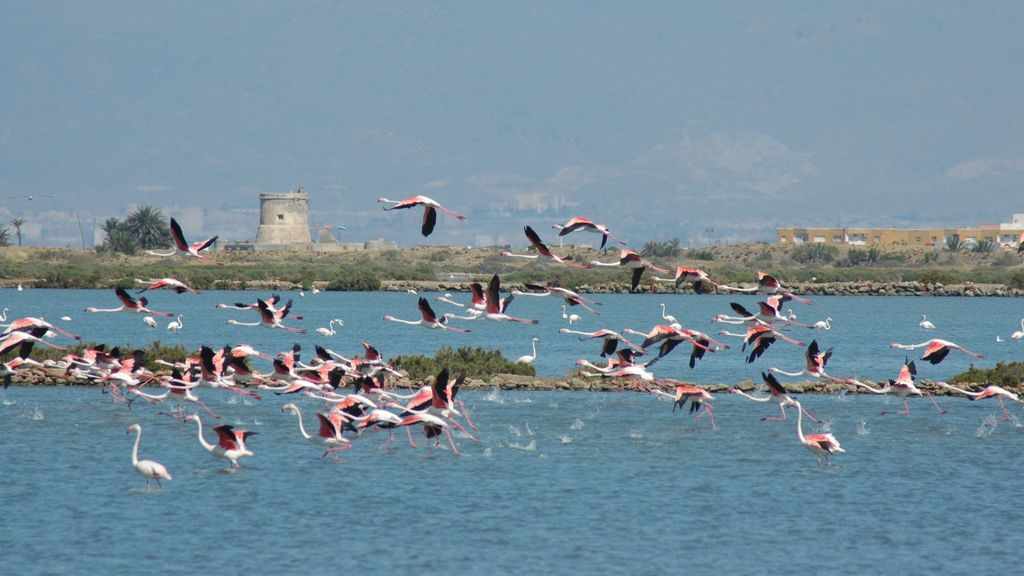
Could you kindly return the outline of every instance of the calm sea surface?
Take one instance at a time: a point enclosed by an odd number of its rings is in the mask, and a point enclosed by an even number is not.
[[[131,411],[92,388],[11,388],[0,394],[0,574],[312,573],[401,571],[414,574],[545,573],[820,573],[1016,573],[1024,516],[1015,499],[1024,470],[1020,405],[1009,406],[1014,421],[1001,423],[999,404],[942,397],[943,417],[925,400],[911,401],[911,415],[877,415],[902,403],[886,397],[805,395],[801,400],[825,425],[804,422],[805,433],[832,431],[846,450],[829,470],[815,468],[816,458],[797,442],[795,422],[760,422],[779,409],[723,394],[714,402],[719,431],[654,397],[638,394],[463,392],[481,443],[456,434],[462,458],[421,438],[415,450],[398,434],[393,451],[377,450],[387,433],[368,433],[337,463],[300,437],[295,417],[279,410],[285,400],[270,394],[256,402],[211,389],[199,393],[227,421],[258,432],[240,472],[228,473],[198,445],[195,428],[155,413],[162,408],[137,402]],[[247,342],[271,352],[322,341],[341,353],[355,353],[364,339],[387,355],[434,352],[441,345],[499,348],[512,359],[528,352],[530,337],[539,336],[538,374],[562,375],[582,356],[596,361],[598,344],[562,335],[561,301],[550,298],[516,298],[510,313],[542,320],[536,327],[465,321],[472,334],[445,333],[381,322],[383,314],[417,319],[416,295],[360,293],[285,294],[306,319],[293,324],[313,329],[338,316],[347,323],[332,338],[226,326],[228,317],[247,321],[256,314],[214,309],[216,302],[255,301],[255,292],[209,292],[197,295],[151,294],[151,307],[185,314],[183,331],[149,330],[135,314],[84,314],[84,306],[116,307],[113,291],[49,291],[0,291],[11,316],[41,315],[93,341],[143,345],[153,339],[192,346]],[[835,348],[830,372],[871,378],[894,378],[904,355],[887,344],[943,337],[987,355],[978,365],[1024,359],[1024,342],[1008,341],[1024,313],[1024,301],[1011,299],[822,298],[811,305],[791,305],[803,322],[833,317],[833,330],[818,334],[800,328],[791,334]],[[685,325],[713,333],[709,319],[736,300],[751,308],[756,297],[603,295],[599,318],[586,315],[573,328],[648,328],[660,319],[660,302]],[[796,371],[802,366],[801,349],[779,342],[752,366],[744,363],[738,349],[710,355],[691,370],[681,349],[655,367],[658,375],[715,384],[753,378],[770,365]],[[144,426],[140,457],[161,461],[175,477],[160,490],[147,491],[129,463],[133,437],[124,431],[134,421]],[[922,379],[945,379],[967,367],[972,359],[954,352],[939,367],[918,363]],[[306,398],[288,398],[301,404],[309,425],[318,404]],[[923,313],[939,327],[927,334],[917,326]]]

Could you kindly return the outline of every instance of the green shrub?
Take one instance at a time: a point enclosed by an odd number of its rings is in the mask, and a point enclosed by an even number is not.
[[[411,379],[418,380],[434,377],[442,368],[448,368],[452,375],[465,374],[469,377],[487,379],[496,374],[515,374],[532,376],[536,374],[535,368],[531,365],[516,363],[505,358],[500,351],[480,348],[462,347],[455,349],[446,346],[439,349],[433,359],[420,355],[401,355],[391,358],[391,364],[397,369],[406,371]]]
[[[837,247],[822,243],[813,243],[811,244],[803,244],[795,247],[791,250],[790,255],[795,261],[806,264],[811,263],[829,263],[835,260],[839,251]]]
[[[1024,362],[1011,362],[1007,363],[999,362],[992,368],[977,368],[972,365],[968,370],[953,377],[949,382],[954,384],[961,383],[972,383],[993,384],[1008,388],[1016,388],[1024,379]]]
[[[1013,289],[1024,290],[1024,271],[1017,271],[1012,275],[1007,283],[1008,287]]]
[[[956,275],[950,271],[934,269],[927,269],[920,272],[917,276],[916,281],[927,284],[954,284],[958,283],[958,279]]]

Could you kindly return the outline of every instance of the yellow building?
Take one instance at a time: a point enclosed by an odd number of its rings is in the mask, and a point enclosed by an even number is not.
[[[1024,230],[1024,214],[1013,214],[1013,222],[1001,224],[988,224],[973,228],[917,229],[869,228],[844,227],[838,228],[778,228],[776,234],[776,240],[779,245],[798,245],[806,243],[843,244],[852,245],[894,245],[920,247],[946,247],[949,238],[955,237],[965,244],[970,245],[986,240],[1002,246],[1017,248]]]

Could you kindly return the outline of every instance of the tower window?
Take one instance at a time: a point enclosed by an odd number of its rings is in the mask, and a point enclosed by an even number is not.
[[[278,214],[277,217],[278,222],[284,222],[284,215],[282,214]]]

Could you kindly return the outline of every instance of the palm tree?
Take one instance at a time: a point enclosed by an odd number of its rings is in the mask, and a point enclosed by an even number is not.
[[[10,231],[4,226],[0,225],[0,247],[10,246]]]
[[[157,248],[169,246],[172,242],[168,220],[159,209],[149,206],[141,206],[128,216],[123,223],[124,228],[138,245],[145,249]]]
[[[117,218],[111,217],[106,220],[101,227],[106,235],[103,247],[113,252],[121,252],[127,254],[134,254],[137,249],[137,245],[133,236],[127,228],[126,224],[122,222]]]
[[[19,248],[22,246],[22,239],[21,226],[26,223],[26,220],[22,218],[16,218],[11,221],[11,223],[15,228],[16,236]]]

